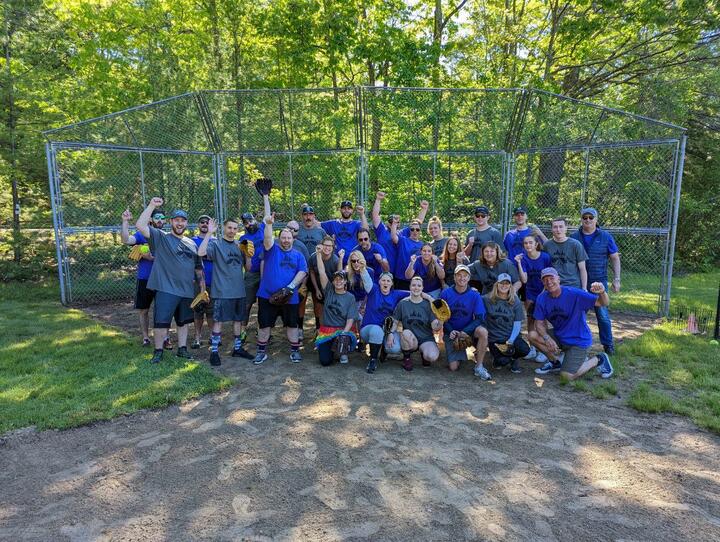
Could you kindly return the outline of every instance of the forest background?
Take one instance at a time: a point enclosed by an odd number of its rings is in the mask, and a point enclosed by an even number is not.
[[[53,265],[54,252],[49,243],[36,243],[33,229],[52,227],[42,131],[197,89],[219,89],[370,86],[445,87],[534,87],[615,107],[689,128],[677,244],[677,268],[680,272],[713,270],[720,262],[720,107],[720,6],[715,1],[606,0],[566,2],[558,0],[271,0],[138,0],[134,1],[4,0],[2,8],[2,57],[0,61],[0,213],[0,261],[3,278],[30,278]],[[22,272],[10,271],[8,264],[22,262]]]

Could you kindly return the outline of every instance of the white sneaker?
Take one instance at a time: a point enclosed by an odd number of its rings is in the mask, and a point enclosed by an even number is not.
[[[531,360],[535,358],[538,354],[538,352],[534,346],[531,346],[529,353],[522,359],[527,360]]]
[[[537,351],[534,361],[537,363],[544,364],[548,362],[549,361],[547,357],[544,353]]]
[[[348,356],[344,354],[340,356],[339,363],[342,364],[347,364],[349,361]]]
[[[491,380],[491,376],[487,369],[486,370],[482,364],[480,365],[479,365],[474,368],[474,372],[475,376],[480,377],[481,379],[486,381]]]

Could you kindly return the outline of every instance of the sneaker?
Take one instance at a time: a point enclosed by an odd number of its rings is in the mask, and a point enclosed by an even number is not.
[[[150,362],[154,364],[159,363],[162,361],[163,355],[163,350],[156,350],[153,355],[153,356],[150,361]]]
[[[179,347],[176,354],[177,357],[186,359],[191,360],[195,358],[188,352],[187,347]]]
[[[487,381],[491,380],[492,378],[490,374],[485,367],[481,364],[479,365],[478,365],[474,368],[474,372],[475,376],[480,377],[482,380]]]
[[[496,368],[501,368],[506,366],[510,364],[512,360],[512,359],[506,356],[499,356],[493,358],[493,367]]]
[[[537,363],[544,364],[548,362],[549,360],[545,354],[539,351],[537,351],[537,353],[533,361]],[[527,359],[529,358],[524,358]]]
[[[220,366],[221,364],[221,359],[218,352],[212,352],[210,356],[210,364],[213,366]]]
[[[172,350],[173,347],[172,342],[169,337],[166,337],[164,340],[163,345],[164,349],[168,350]]]
[[[610,359],[607,353],[603,352],[596,355],[600,361],[597,367],[597,371],[601,377],[606,379],[611,377],[614,372]]]
[[[404,370],[408,371],[408,372],[413,370],[413,363],[411,359],[412,358],[407,357],[403,359],[403,363],[402,365]]]
[[[253,360],[253,364],[258,365],[260,365],[269,358],[265,352],[258,352]]]
[[[201,341],[200,341],[196,339],[192,344],[191,347],[193,349],[199,349],[201,345]]]
[[[232,357],[241,357],[247,359],[253,359],[253,356],[249,353],[241,346],[239,348],[233,349],[232,353]]]
[[[148,338],[144,338],[142,342],[142,346],[145,347],[150,345],[151,343],[150,339]]]
[[[431,366],[431,362],[423,358],[422,359],[422,366],[426,368],[430,367]]]
[[[377,367],[378,361],[377,359],[371,358],[367,365],[366,370],[367,373],[370,374],[374,373]]]
[[[543,366],[536,369],[535,372],[537,374],[543,375],[551,373],[556,373],[560,372],[562,365],[560,361],[547,361]]]
[[[347,364],[349,361],[348,356],[344,354],[340,356],[339,361],[340,364]]]
[[[540,354],[534,346],[531,346],[530,349],[529,353],[522,359],[526,360],[530,360],[534,359]]]
[[[300,363],[302,360],[302,356],[300,352],[298,351],[292,351],[290,354],[290,361],[294,363]]]
[[[522,368],[521,368],[519,359],[513,359],[511,366],[510,371],[515,374],[519,374],[522,373]]]
[[[615,349],[614,345],[604,345],[603,348],[605,353],[609,356],[615,355]]]

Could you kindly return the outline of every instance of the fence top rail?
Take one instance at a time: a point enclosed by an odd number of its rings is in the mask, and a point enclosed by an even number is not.
[[[147,147],[142,147],[115,145],[95,143],[69,142],[60,141],[58,142],[54,141],[49,144],[55,151],[62,150],[75,150],[94,149],[112,152],[135,152],[153,154],[172,154],[214,156],[215,153],[208,151],[204,151],[180,149],[171,149]]]
[[[642,147],[647,147],[663,145],[677,145],[680,139],[672,138],[660,139],[634,141],[626,141],[606,143],[599,143],[589,144],[583,143],[554,146],[540,147],[528,147],[515,150],[512,154],[516,155],[540,153],[548,153],[570,151],[597,150],[619,148]]]

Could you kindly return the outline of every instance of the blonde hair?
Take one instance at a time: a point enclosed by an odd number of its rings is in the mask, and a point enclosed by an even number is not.
[[[354,257],[364,264],[367,268],[367,263],[363,255],[360,251],[356,250],[351,252],[348,261],[346,269],[347,269],[347,279],[350,288],[355,282],[356,273],[351,263],[351,261]]]
[[[499,301],[506,301],[510,306],[514,305],[516,296],[512,288],[512,282],[511,287],[508,293],[508,298],[506,299],[501,298],[498,293],[498,288],[499,282],[494,282],[489,298],[491,303],[495,304]]]
[[[443,227],[442,223],[439,217],[437,216],[433,216],[428,220],[428,225],[426,230],[427,234],[431,236],[430,230],[430,226],[433,224],[437,224],[438,225],[440,230],[440,234],[442,235]]]

